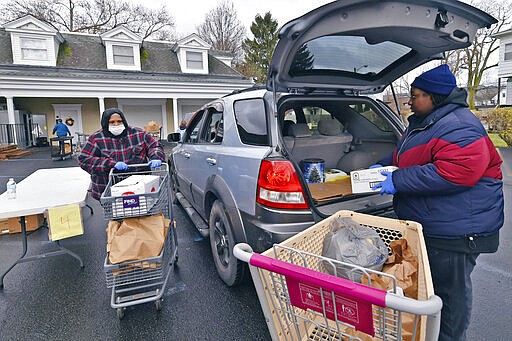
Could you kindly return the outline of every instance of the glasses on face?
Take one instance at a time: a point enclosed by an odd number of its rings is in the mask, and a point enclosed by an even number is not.
[[[420,97],[428,97],[431,95],[424,93],[420,93],[422,94],[412,95],[412,93],[409,97],[410,100],[413,101]]]

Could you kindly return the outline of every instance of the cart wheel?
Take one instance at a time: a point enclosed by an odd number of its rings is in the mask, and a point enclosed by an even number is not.
[[[124,315],[125,315],[125,311],[124,308],[117,308],[117,315],[120,320],[123,319]]]
[[[164,300],[160,299],[155,301],[155,306],[157,311],[161,311],[162,307],[162,301]]]

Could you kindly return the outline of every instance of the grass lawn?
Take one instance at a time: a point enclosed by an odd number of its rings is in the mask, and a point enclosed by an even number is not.
[[[499,137],[499,134],[495,133],[488,133],[489,136],[495,147],[508,147],[508,146],[504,140]]]

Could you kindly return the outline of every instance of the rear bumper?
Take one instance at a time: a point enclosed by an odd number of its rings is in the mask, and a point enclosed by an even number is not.
[[[256,252],[262,252],[270,248],[273,244],[281,242],[309,227],[314,224],[313,216],[310,210],[294,210],[272,209],[256,204],[256,214],[253,216],[240,211],[247,241]]]

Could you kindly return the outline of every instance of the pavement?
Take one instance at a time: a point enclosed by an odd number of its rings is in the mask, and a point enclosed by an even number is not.
[[[61,244],[81,257],[85,266],[82,271],[75,259],[66,255],[16,265],[4,278],[4,289],[0,291],[0,340],[85,340],[270,340],[254,287],[250,278],[236,288],[227,288],[217,275],[213,262],[208,240],[197,241],[197,235],[188,218],[181,209],[173,206],[174,215],[178,228],[178,241],[179,261],[171,274],[163,298],[162,310],[157,313],[155,305],[150,303],[129,307],[123,320],[119,320],[114,309],[110,307],[111,290],[107,288],[103,264],[106,253],[106,222],[99,202],[89,198],[86,202],[93,208],[94,214],[90,214],[89,209],[83,209],[84,235],[63,240]],[[71,167],[77,166],[76,160],[51,161],[49,148],[32,148],[32,154],[22,159],[0,161],[0,183],[5,184],[10,176],[19,181],[39,168]],[[17,234],[0,236],[0,274],[21,255],[21,236]],[[42,228],[29,236],[28,255],[55,250],[55,246],[48,242],[46,227]]]
[[[60,256],[18,265],[4,278],[5,287],[0,292],[0,340],[237,340],[269,340],[270,336],[252,283],[250,278],[236,288],[227,288],[218,277],[212,259],[208,240],[199,240],[191,223],[180,207],[172,206],[178,227],[179,261],[171,276],[165,292],[162,311],[157,312],[153,304],[145,304],[127,308],[124,320],[119,320],[110,305],[110,290],[106,285],[103,268],[106,241],[105,222],[101,206],[95,200],[87,199],[95,213],[91,215],[88,209],[83,210],[84,235],[63,240],[62,245],[81,256],[86,266],[81,270],[76,260],[68,256]],[[512,296],[505,294],[512,291],[512,219],[510,210],[506,211],[506,225],[502,230],[500,248],[496,254],[481,255],[473,274],[474,295],[472,320],[468,333],[468,341],[493,340],[512,340],[512,330],[510,326],[510,314],[512,310]],[[39,168],[71,167],[77,166],[76,160],[51,161],[49,148],[31,148],[32,154],[21,159],[0,161],[0,184],[5,184],[9,177],[14,177],[18,182]],[[21,240],[18,234],[0,236],[0,274],[21,254]],[[512,150],[504,148],[498,151],[504,160],[503,168],[506,208],[512,197]],[[29,236],[29,254],[55,250],[47,238],[47,230],[43,228]],[[165,148],[167,152],[173,147],[166,144]]]

